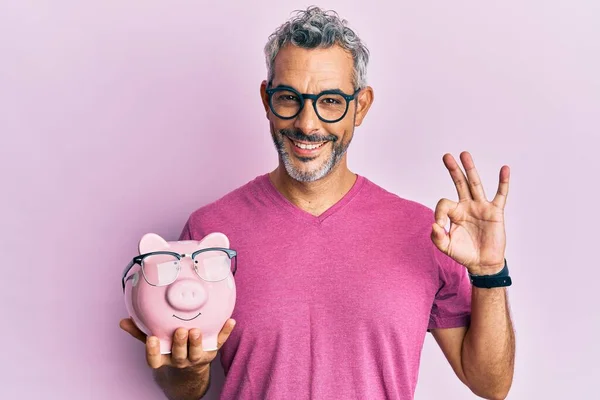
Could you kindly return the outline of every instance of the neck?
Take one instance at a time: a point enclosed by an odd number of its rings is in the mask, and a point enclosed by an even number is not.
[[[276,169],[269,174],[270,179],[279,192],[293,204],[305,211],[316,216],[320,215],[344,197],[345,194],[351,189],[355,182],[357,177],[355,173],[351,172],[347,167],[344,158],[328,175],[317,181],[313,182],[300,182],[289,176],[284,166],[280,164]]]

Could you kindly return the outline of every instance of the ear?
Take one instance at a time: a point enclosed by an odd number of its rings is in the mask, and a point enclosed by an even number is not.
[[[263,80],[260,86],[260,94],[263,106],[266,113],[268,119],[268,114],[270,110],[269,108],[268,95],[266,92],[267,85],[267,81]]]
[[[140,241],[138,246],[140,254],[150,253],[148,252],[163,250],[169,247],[168,242],[164,240],[161,236],[153,233],[148,233],[143,236]]]
[[[371,106],[374,100],[374,92],[371,86],[367,86],[358,94],[358,98],[356,100],[356,111],[355,126],[360,126],[367,113]]]
[[[230,242],[228,238],[225,234],[219,232],[215,232],[206,236],[199,242],[198,246],[199,250],[201,248],[218,247],[225,248],[229,248]]]

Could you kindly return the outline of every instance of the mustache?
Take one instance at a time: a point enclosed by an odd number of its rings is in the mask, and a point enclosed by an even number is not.
[[[327,135],[316,135],[318,134],[311,135],[307,135],[302,132],[298,130],[288,129],[281,129],[279,132],[280,134],[289,138],[293,140],[307,142],[322,142],[327,141],[336,142],[339,138],[331,134]]]

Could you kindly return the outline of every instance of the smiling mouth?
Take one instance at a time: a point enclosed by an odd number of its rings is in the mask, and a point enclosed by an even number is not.
[[[201,315],[201,312],[200,312],[195,316],[193,317],[188,319],[179,317],[174,314],[172,316],[180,320],[186,321],[190,321],[196,318]]]
[[[314,143],[310,143],[298,142],[294,140],[290,139],[294,146],[300,149],[305,150],[315,150],[321,147],[325,144],[328,142],[326,141]]]

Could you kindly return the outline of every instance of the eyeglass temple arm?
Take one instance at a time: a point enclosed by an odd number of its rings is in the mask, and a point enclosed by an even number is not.
[[[136,258],[132,259],[124,269],[122,275],[122,284],[123,292],[125,289],[125,284],[126,280],[125,278],[130,269],[132,268],[134,264],[136,264]]]
[[[236,251],[232,249],[227,249],[227,252],[231,260],[232,257],[234,260],[233,268],[232,273],[235,277],[235,274],[237,270],[237,258],[238,256],[237,251]]]

